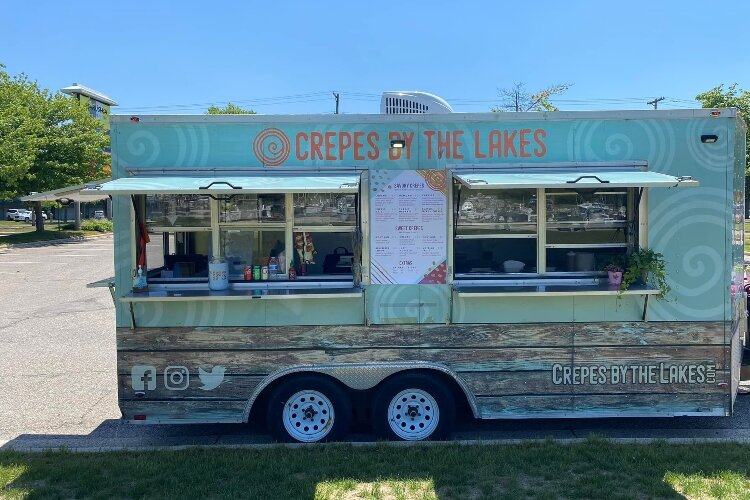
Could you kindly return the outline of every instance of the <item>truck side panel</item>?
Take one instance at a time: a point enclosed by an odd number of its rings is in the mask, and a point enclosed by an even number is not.
[[[248,399],[268,375],[288,367],[364,363],[436,363],[455,372],[477,399],[478,415],[483,418],[551,418],[564,416],[725,415],[730,411],[730,367],[723,361],[731,359],[724,342],[724,322],[651,322],[574,324],[564,323],[449,325],[313,326],[210,328],[118,328],[118,370],[121,405],[126,420],[144,414],[147,421],[240,422]],[[154,375],[151,388],[139,380],[144,371]]]

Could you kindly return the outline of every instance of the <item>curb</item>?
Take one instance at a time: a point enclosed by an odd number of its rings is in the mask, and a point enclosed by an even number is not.
[[[238,449],[259,450],[279,448],[292,449],[327,447],[351,447],[355,448],[390,447],[398,448],[407,447],[474,446],[497,446],[551,443],[562,445],[571,445],[591,441],[590,437],[555,439],[545,438],[436,441],[421,441],[417,442],[397,441],[342,442],[320,443],[277,443],[235,444],[198,444],[190,445],[100,446],[83,447],[49,446],[14,446],[8,441],[0,441],[0,452],[8,450],[17,452],[40,453],[52,451],[63,451],[75,453],[133,452],[178,451],[196,449]],[[598,436],[592,439],[612,444],[634,444],[645,445],[659,443],[682,445],[723,443],[750,444],[750,438],[608,438]]]

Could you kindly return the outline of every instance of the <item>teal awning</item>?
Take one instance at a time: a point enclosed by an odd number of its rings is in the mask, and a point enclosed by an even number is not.
[[[502,189],[525,188],[568,188],[572,189],[591,188],[663,187],[691,187],[698,186],[698,182],[691,177],[678,177],[654,172],[638,171],[598,171],[591,172],[569,171],[571,172],[526,173],[479,172],[467,173],[454,173],[454,177],[463,185],[473,189]]]
[[[272,176],[222,177],[150,176],[121,178],[92,187],[84,191],[95,191],[99,193],[117,195],[146,194],[195,194],[218,195],[236,194],[305,192],[328,193],[357,193],[359,186],[359,174],[344,174],[320,176],[311,175],[303,176],[286,175]]]

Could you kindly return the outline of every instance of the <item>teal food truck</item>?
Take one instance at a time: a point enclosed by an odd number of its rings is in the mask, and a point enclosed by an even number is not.
[[[119,402],[124,420],[147,423],[236,423],[263,420],[277,440],[312,442],[343,438],[354,416],[364,415],[382,437],[412,441],[447,436],[458,411],[484,419],[656,416],[724,416],[732,414],[746,330],[743,258],[745,130],[734,109],[665,111],[366,115],[230,116],[112,116],[112,181],[91,188],[112,196],[114,211]]]

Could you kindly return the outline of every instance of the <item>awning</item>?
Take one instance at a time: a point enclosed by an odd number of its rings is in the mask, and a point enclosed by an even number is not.
[[[662,187],[693,187],[698,186],[698,182],[691,177],[677,177],[654,172],[636,171],[621,171],[589,172],[571,171],[572,172],[536,173],[512,173],[490,172],[454,173],[454,177],[462,184],[473,189],[502,189],[525,188],[568,188],[572,189],[591,188]]]
[[[312,175],[302,176],[284,175],[272,176],[224,177],[144,176],[120,178],[83,191],[93,191],[106,194],[119,195],[144,194],[194,194],[217,195],[302,192],[331,193],[357,193],[359,186],[359,174],[343,174],[337,175],[316,176]]]
[[[108,194],[93,190],[83,189],[91,185],[96,185],[108,182],[111,179],[104,179],[88,183],[68,186],[45,192],[35,193],[19,198],[24,202],[47,202],[67,199],[80,202],[95,202],[109,197]]]

